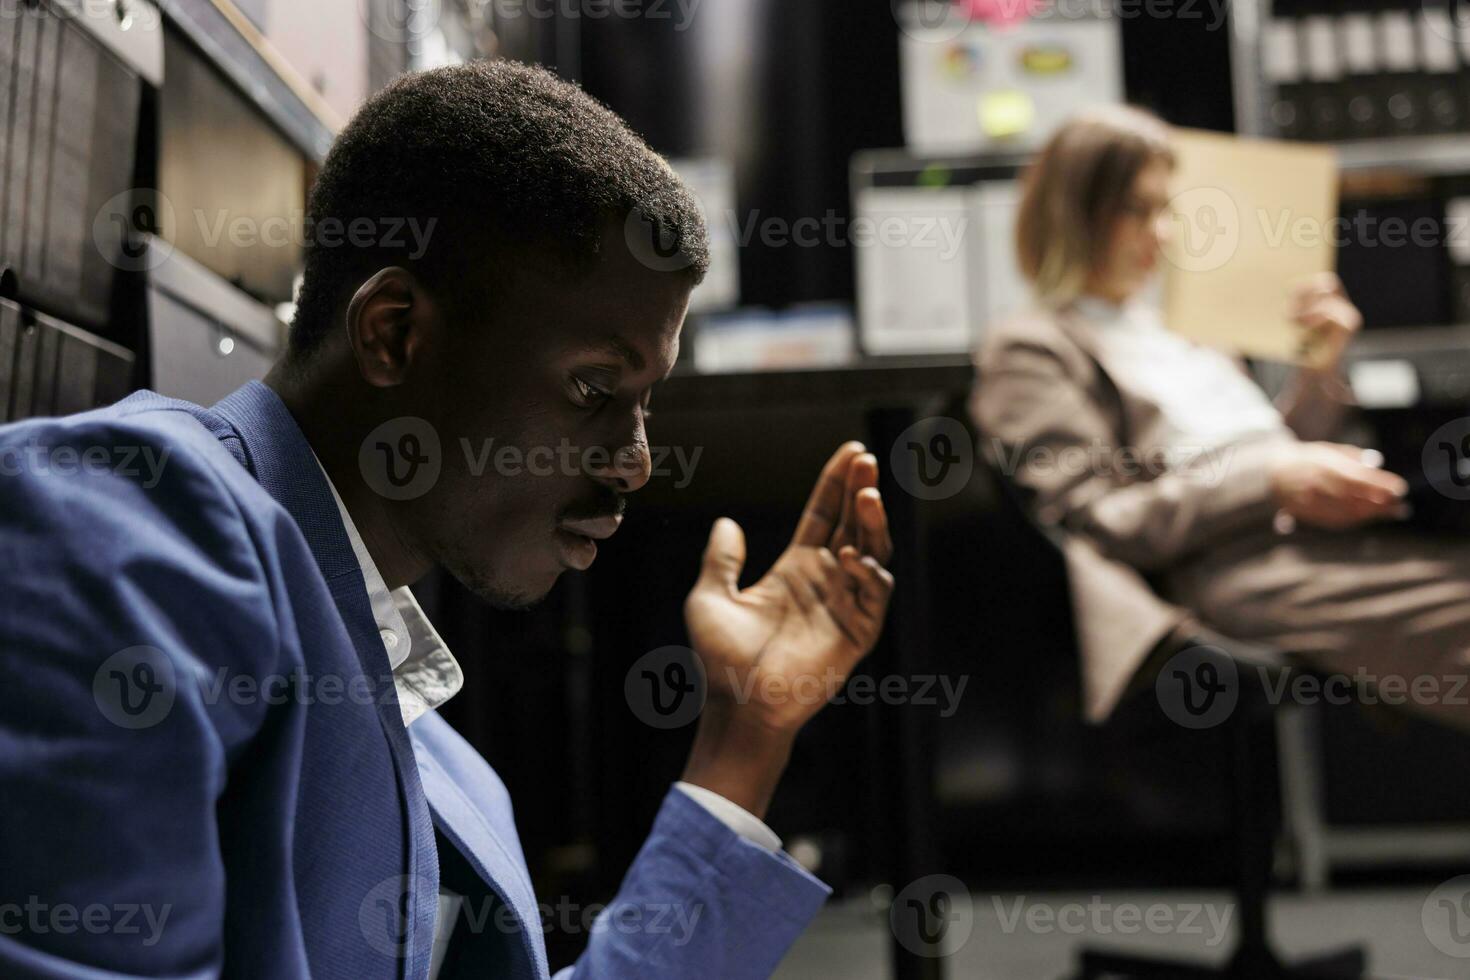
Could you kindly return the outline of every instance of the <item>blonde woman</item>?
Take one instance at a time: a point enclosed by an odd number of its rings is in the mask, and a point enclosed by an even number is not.
[[[1082,653],[1088,713],[1095,719],[1108,715],[1130,684],[1145,680],[1162,658],[1198,621],[1234,638],[1268,644],[1385,693],[1419,686],[1396,700],[1451,722],[1470,725],[1470,559],[1462,547],[1396,526],[1408,487],[1360,449],[1328,442],[1350,401],[1337,361],[1362,320],[1334,275],[1304,284],[1292,301],[1292,316],[1329,354],[1322,369],[1301,371],[1276,404],[1253,382],[1237,360],[1171,333],[1143,296],[1158,269],[1171,224],[1167,208],[1173,162],[1168,127],[1147,112],[1117,107],[1087,113],[1062,126],[1041,152],[1026,176],[1017,229],[1018,262],[1034,290],[1036,310],[994,330],[980,352],[972,407],[986,454],[1028,496],[1038,521],[1063,528]]]

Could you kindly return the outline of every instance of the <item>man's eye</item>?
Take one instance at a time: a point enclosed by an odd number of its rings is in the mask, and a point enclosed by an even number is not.
[[[587,383],[580,378],[574,377],[573,380],[580,397],[588,403],[598,403],[610,397],[610,393]]]

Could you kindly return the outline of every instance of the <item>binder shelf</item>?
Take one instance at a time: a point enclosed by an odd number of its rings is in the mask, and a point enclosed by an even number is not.
[[[1275,0],[1257,0],[1233,6],[1236,107],[1240,131],[1255,135],[1334,143],[1339,148],[1342,165],[1347,169],[1390,168],[1425,173],[1470,173],[1470,23],[1455,14],[1456,4],[1401,0]]]

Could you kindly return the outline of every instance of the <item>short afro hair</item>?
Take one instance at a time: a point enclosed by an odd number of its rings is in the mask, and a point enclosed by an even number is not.
[[[613,222],[628,229],[629,244],[641,258],[652,245],[650,268],[687,274],[693,286],[703,279],[710,259],[702,209],[666,162],[605,105],[544,69],[505,60],[473,63],[404,75],[366,102],[337,138],[313,186],[308,203],[304,277],[290,334],[290,351],[305,355],[318,347],[351,294],[377,270],[396,264],[410,269],[463,316],[497,261],[522,261],[527,248],[547,249],[576,268],[597,256],[604,230]],[[365,228],[365,218],[381,233],[350,235],[353,221]],[[632,240],[635,227],[655,240],[641,244]],[[426,245],[409,231],[430,230]]]

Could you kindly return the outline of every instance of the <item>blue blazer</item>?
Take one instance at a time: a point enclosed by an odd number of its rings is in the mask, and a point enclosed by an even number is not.
[[[548,978],[542,924],[505,787],[488,764],[433,712],[405,728],[360,571],[327,484],[293,418],[270,388],[252,382],[210,409],[143,392],[103,410],[0,427],[0,877],[0,977],[424,978],[428,975],[442,859],[465,871],[470,883],[446,977]],[[560,977],[766,977],[825,900],[828,889],[784,855],[750,844],[681,793],[671,791],[618,894],[592,928],[586,953]]]

